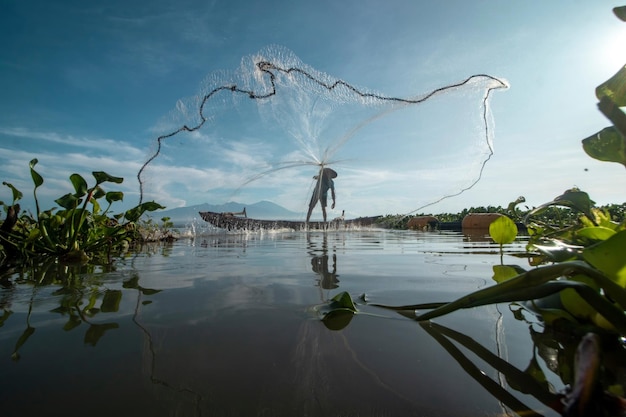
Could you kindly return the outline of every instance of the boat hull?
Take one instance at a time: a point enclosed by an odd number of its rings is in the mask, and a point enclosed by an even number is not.
[[[279,220],[266,220],[235,216],[229,213],[205,212],[199,212],[201,218],[216,227],[231,231],[235,231],[239,230],[246,231],[271,230],[280,229],[303,230],[321,230],[332,229],[337,230],[354,227],[367,227],[376,226],[376,221],[383,217],[382,216],[364,217],[346,220],[335,220],[328,222],[312,221],[307,224],[303,221]]]

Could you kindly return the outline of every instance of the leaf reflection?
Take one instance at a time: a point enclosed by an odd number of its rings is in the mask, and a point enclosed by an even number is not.
[[[41,298],[37,293],[47,287],[52,288],[45,291],[54,297],[47,298],[46,302],[53,301],[57,305],[47,311],[67,317],[67,321],[61,327],[63,331],[69,332],[79,327],[84,323],[88,325],[85,331],[83,342],[87,345],[96,346],[108,332],[120,328],[116,321],[97,322],[93,319],[119,312],[124,292],[120,289],[106,288],[104,278],[106,274],[115,270],[113,265],[101,266],[90,264],[86,265],[64,264],[51,257],[39,262],[33,262],[19,267],[15,266],[5,269],[0,279],[3,289],[0,305],[2,312],[0,319],[0,328],[14,316],[11,306],[22,289],[30,287],[32,294],[27,302],[26,327],[17,340],[11,356],[13,361],[21,360],[20,350],[34,336],[35,328],[30,324],[31,314],[38,312],[33,310]],[[161,291],[138,286],[138,278],[134,277],[122,284],[122,288],[136,288],[144,295],[151,295]]]
[[[530,394],[547,406],[561,413],[563,395],[550,392],[545,385],[533,377],[532,373],[520,370],[496,355],[471,338],[464,334],[431,322],[419,322],[420,326],[431,336],[461,365],[465,371],[500,401],[518,414],[526,416],[540,416],[540,414],[523,403],[505,389],[496,381],[489,377],[468,358],[452,341],[455,341],[472,352],[496,370],[504,375],[512,388],[523,387],[523,393]]]
[[[185,387],[177,387],[164,379],[157,377],[157,355],[152,335],[147,327],[141,323],[139,319],[140,313],[140,307],[149,303],[141,299],[145,295],[151,295],[161,290],[155,290],[143,288],[139,285],[139,276],[135,274],[132,278],[124,282],[124,288],[131,288],[137,290],[137,299],[132,320],[145,336],[147,348],[149,353],[150,371],[150,382],[156,385],[159,385],[175,392],[191,394],[194,398],[195,408],[195,415],[201,416],[201,403],[203,399],[202,395],[192,389]]]
[[[541,410],[533,409],[523,402],[512,391],[533,397],[550,409],[563,415],[573,416],[594,414],[571,414],[573,407],[581,403],[594,410],[599,407],[609,411],[609,415],[622,415],[626,409],[626,400],[613,392],[621,387],[621,376],[626,368],[623,358],[623,346],[612,338],[602,338],[602,334],[588,333],[590,329],[582,327],[565,319],[559,319],[551,323],[542,322],[543,332],[536,331],[537,321],[527,321],[525,312],[536,318],[528,308],[516,303],[509,304],[514,318],[527,323],[533,343],[533,354],[525,370],[521,370],[465,334],[424,319],[415,313],[415,309],[430,309],[440,307],[443,303],[393,307],[368,303],[366,304],[395,311],[402,316],[415,321],[454,358],[467,374],[473,378],[495,398],[517,414],[525,416],[541,416]],[[354,302],[347,292],[342,292],[326,303],[316,308],[321,320],[325,321],[330,314],[343,314],[352,316],[359,313]],[[492,378],[458,347],[464,348],[505,378],[509,388]],[[539,359],[558,377],[566,388],[558,393],[549,382]],[[596,338],[598,347],[602,342],[602,350],[585,349],[585,339]],[[602,373],[599,371],[601,364],[605,364]],[[348,319],[342,328],[350,324]],[[606,358],[601,360],[600,353]]]
[[[87,330],[84,339],[84,343],[92,346],[96,346],[101,337],[104,336],[105,332],[109,330],[119,328],[119,325],[116,323],[106,323],[102,324],[91,324]]]

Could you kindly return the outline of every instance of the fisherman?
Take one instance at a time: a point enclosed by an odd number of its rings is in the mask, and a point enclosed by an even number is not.
[[[330,188],[333,202],[332,201],[331,209],[335,209],[335,191],[333,179],[337,177],[337,172],[329,168],[323,168],[320,172],[320,174],[313,177],[317,182],[313,191],[306,219],[306,223],[308,224],[310,218],[313,210],[319,200],[321,206],[324,223],[327,221],[327,215],[326,211],[328,191]]]

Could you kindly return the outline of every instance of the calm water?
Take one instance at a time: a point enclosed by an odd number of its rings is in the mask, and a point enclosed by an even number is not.
[[[363,293],[369,303],[396,305],[449,301],[492,283],[493,266],[501,263],[498,247],[487,240],[453,233],[363,230],[346,232],[270,233],[247,235],[203,235],[169,244],[152,245],[119,261],[111,272],[100,269],[73,271],[53,265],[47,270],[14,274],[6,288],[0,289],[0,307],[4,312],[0,329],[0,407],[3,416],[375,416],[473,416],[516,415],[506,406],[518,402],[544,415],[557,415],[544,404],[516,389],[484,359],[453,338],[441,336],[449,329],[473,339],[491,356],[500,357],[523,372],[538,354],[530,335],[538,325],[514,318],[515,306],[499,305],[460,311],[423,325],[400,314],[359,301]],[[316,308],[344,290],[358,301],[359,313],[341,330],[329,330],[317,316]],[[508,245],[502,263],[529,268],[527,261],[512,254],[525,251],[523,241]],[[537,361],[556,390],[562,389],[543,359]]]

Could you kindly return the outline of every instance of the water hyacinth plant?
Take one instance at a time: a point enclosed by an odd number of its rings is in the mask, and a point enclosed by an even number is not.
[[[136,223],[145,212],[165,208],[156,202],[146,202],[122,213],[110,215],[109,212],[114,202],[123,200],[124,194],[119,191],[105,191],[102,186],[106,183],[121,184],[124,178],[112,176],[102,171],[93,171],[95,184],[90,187],[83,177],[75,173],[69,177],[75,192],[66,194],[55,200],[60,207],[41,211],[36,191],[44,184],[44,178],[34,169],[39,160],[33,158],[30,162],[30,172],[34,185],[33,193],[36,210],[36,215],[25,213],[19,214],[20,208],[18,201],[23,197],[23,193],[11,184],[3,182],[12,192],[12,203],[9,205],[2,203],[6,216],[0,230],[1,259],[5,261],[46,256],[54,256],[66,262],[83,262],[95,257],[108,262],[112,253],[121,251],[133,241],[140,237]]]

